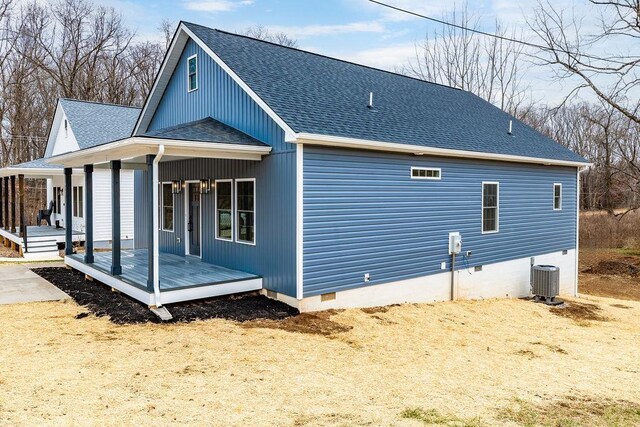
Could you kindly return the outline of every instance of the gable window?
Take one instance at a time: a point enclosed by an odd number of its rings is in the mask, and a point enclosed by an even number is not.
[[[83,218],[83,186],[73,186],[73,217]]]
[[[236,182],[236,241],[242,243],[255,244],[255,179],[238,179]]]
[[[162,231],[174,231],[174,196],[172,190],[172,182],[163,182],[162,185]]]
[[[232,181],[230,180],[215,181],[216,207],[216,238],[222,240],[232,241],[233,219],[232,208],[233,210],[232,185]]]
[[[553,204],[553,209],[556,210],[561,210],[562,208],[562,184],[560,184],[556,183],[555,185],[554,183]]]
[[[499,229],[499,183],[495,182],[482,182],[482,233],[496,233]]]
[[[431,168],[411,167],[411,178],[414,179],[441,180],[441,168]]]
[[[188,74],[188,92],[194,91],[198,88],[197,75],[197,55],[193,55],[188,58],[187,62]]]

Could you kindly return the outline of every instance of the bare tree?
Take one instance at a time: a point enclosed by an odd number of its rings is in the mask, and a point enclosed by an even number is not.
[[[427,34],[422,42],[416,45],[416,57],[398,71],[428,81],[439,83],[469,91],[509,112],[515,113],[525,100],[526,89],[522,81],[522,73],[520,69],[522,50],[522,46],[502,38],[490,38],[479,35],[472,31],[442,24],[442,27]],[[471,17],[465,8],[460,11],[453,11],[445,20],[456,23],[463,28],[478,29],[479,19]],[[496,20],[497,35],[506,36],[508,31]]]
[[[582,30],[583,17],[578,17],[561,10],[548,0],[539,0],[538,6],[534,14],[529,20],[529,26],[537,36],[542,47],[537,56],[542,65],[552,67],[560,79],[575,78],[580,82],[570,94],[574,95],[583,89],[588,89],[604,102],[634,122],[640,123],[640,103],[637,96],[640,83],[640,52],[624,51],[619,48],[636,47],[640,36],[640,0],[590,0],[590,3],[599,9],[599,27],[594,35]]]
[[[261,25],[255,25],[250,27],[245,30],[244,35],[258,39],[285,46],[295,48],[299,46],[297,40],[290,38],[286,33],[282,32],[272,32],[267,28]]]

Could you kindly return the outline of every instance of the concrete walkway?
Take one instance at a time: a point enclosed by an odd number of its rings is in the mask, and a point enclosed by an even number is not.
[[[0,265],[0,304],[5,304],[29,302],[48,301],[68,299],[68,295],[57,288],[49,282],[36,274],[24,265]]]

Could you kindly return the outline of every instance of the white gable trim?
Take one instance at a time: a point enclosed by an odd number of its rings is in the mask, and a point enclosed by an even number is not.
[[[235,72],[183,23],[182,22],[177,30],[166,57],[162,65],[151,92],[146,102],[136,125],[133,135],[137,135],[142,130],[144,133],[148,127],[165,90],[176,67],[183,50],[189,38],[195,41],[201,49],[205,51],[251,98],[255,102],[285,131],[285,141],[292,142],[295,140],[295,133],[291,127],[266,104]],[[204,78],[204,76],[199,76],[199,78]]]
[[[54,153],[59,154],[63,152],[78,151],[80,148],[75,137],[70,123],[59,100],[57,104],[54,116],[54,119],[50,128],[44,157],[46,158],[51,157]],[[69,145],[63,150],[57,152],[56,148],[56,143],[59,143],[59,138],[60,132],[64,132],[64,120],[67,120],[68,130],[68,136],[65,137],[65,142]]]

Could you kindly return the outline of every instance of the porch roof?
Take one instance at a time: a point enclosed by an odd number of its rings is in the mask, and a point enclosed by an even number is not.
[[[48,163],[46,158],[40,158],[31,161],[5,167],[0,169],[0,177],[16,175],[23,175],[28,178],[50,178],[54,176],[62,176],[64,172],[62,166]]]
[[[212,118],[208,117],[203,119],[148,132],[142,136],[146,137],[181,140],[185,141],[213,142],[217,143],[247,145],[268,147],[268,145],[249,135]]]
[[[137,164],[143,163],[146,155],[158,154],[163,146],[163,161],[168,161],[192,158],[219,158],[261,161],[263,155],[269,154],[272,148],[265,144],[248,144],[234,133],[229,130],[217,129],[218,134],[226,132],[226,138],[220,138],[216,141],[205,141],[194,139],[180,139],[175,137],[168,137],[147,135],[132,137],[69,153],[63,154],[46,159],[48,163],[68,167],[80,167],[84,165],[106,163],[113,160],[120,160],[124,163]],[[189,131],[192,138],[195,131],[192,127]]]

